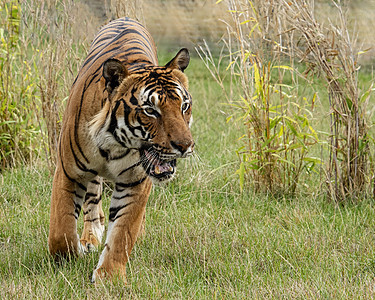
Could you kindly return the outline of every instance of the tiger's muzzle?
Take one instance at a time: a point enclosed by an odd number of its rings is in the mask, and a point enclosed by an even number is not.
[[[172,179],[176,171],[176,159],[174,155],[163,154],[156,150],[152,147],[141,150],[141,157],[142,165],[146,172],[150,177],[158,182],[166,181]]]
[[[187,143],[181,143],[171,142],[172,151],[167,153],[157,149],[153,146],[142,148],[140,152],[141,156],[142,165],[148,175],[157,182],[167,181],[173,178],[176,171],[176,158],[185,158],[192,155],[194,147],[194,141],[190,141]]]

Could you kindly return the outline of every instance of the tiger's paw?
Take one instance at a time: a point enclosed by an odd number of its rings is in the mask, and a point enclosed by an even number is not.
[[[100,268],[95,269],[92,276],[91,281],[91,283],[97,283],[106,280],[115,281],[119,281],[121,282],[125,285],[127,285],[127,281],[126,274],[125,270],[107,270],[102,267],[98,267]]]
[[[86,233],[84,232],[81,237],[80,242],[84,249],[85,254],[86,253],[89,253],[97,250],[100,243],[100,242],[92,232],[91,229],[90,231]]]
[[[81,240],[81,246],[82,244],[84,254],[87,254],[92,252],[96,252],[98,248],[98,247],[92,244],[93,243],[88,243],[84,241]]]

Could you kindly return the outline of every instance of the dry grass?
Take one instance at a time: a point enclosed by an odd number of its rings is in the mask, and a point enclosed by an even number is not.
[[[305,72],[318,71],[326,81],[329,99],[330,113],[330,153],[329,164],[326,172],[327,176],[328,192],[335,201],[342,201],[348,199],[355,199],[365,191],[370,192],[369,185],[370,181],[368,177],[370,154],[369,148],[370,140],[367,122],[369,118],[366,114],[372,86],[361,95],[358,82],[359,65],[358,60],[357,41],[351,37],[347,23],[347,17],[344,12],[342,6],[333,2],[335,9],[333,16],[337,18],[337,24],[329,23],[325,26],[317,22],[314,15],[313,2],[302,3],[298,1],[284,1],[285,15],[289,28],[296,31],[298,38],[296,44],[291,44],[294,56],[307,64],[308,68]]]
[[[375,52],[375,34],[373,29],[375,25],[375,2],[371,0],[359,0],[357,1],[339,1],[346,16],[347,20],[347,29],[352,37],[353,35],[356,38],[355,49],[352,50],[358,51],[367,49],[368,51],[367,55],[361,55],[359,58],[359,63],[364,64],[369,64],[373,63],[373,56]],[[333,3],[329,1],[317,0],[314,6],[314,11],[318,22],[324,24],[332,23],[339,26],[341,22],[340,17],[337,13],[337,9]]]
[[[312,124],[312,112],[316,95],[303,94],[308,83],[301,75],[295,65],[294,58],[285,53],[285,42],[280,34],[283,29],[285,18],[280,13],[283,6],[282,2],[268,1],[226,1],[233,21],[227,24],[227,34],[223,40],[226,49],[217,62],[207,44],[197,50],[216,81],[218,82],[230,106],[240,110],[235,115],[238,123],[242,123],[246,133],[241,138],[244,143],[238,152],[241,163],[238,172],[241,186],[244,185],[245,175],[248,175],[247,180],[257,190],[279,194],[294,194],[300,185],[300,180],[305,171],[312,172],[321,159],[311,156],[311,150],[319,141]],[[225,76],[229,76],[230,85],[226,84]]]
[[[86,33],[93,30],[90,13],[83,18],[78,12],[81,6],[72,2],[55,1],[50,0],[46,1],[20,1],[19,6],[21,13],[21,20],[18,47],[23,54],[22,59],[29,68],[31,81],[28,87],[29,92],[32,96],[26,106],[32,109],[38,125],[41,139],[38,144],[45,155],[51,171],[53,173],[56,156],[57,144],[62,115],[69,90],[82,60],[82,54],[86,49],[91,39],[84,38]]]
[[[201,57],[224,92],[228,102],[240,108],[242,112],[240,119],[246,129],[244,150],[239,151],[242,161],[238,172],[243,182],[243,173],[252,174],[250,181],[256,185],[273,192],[281,186],[284,194],[289,191],[295,192],[302,171],[313,172],[312,166],[322,160],[327,163],[326,173],[329,196],[336,201],[361,198],[363,194],[371,193],[370,150],[371,139],[367,123],[370,117],[367,108],[372,89],[372,85],[362,93],[359,88],[359,68],[357,40],[351,37],[343,6],[332,2],[334,9],[331,16],[335,23],[329,22],[325,25],[316,21],[314,1],[243,1],[227,0],[227,4],[233,20],[234,25],[228,24],[226,36],[223,40],[228,53],[230,82],[238,82],[233,93],[233,86],[225,86],[221,66],[223,56],[216,62],[207,46],[199,49]],[[329,102],[330,129],[328,133],[329,157],[323,156],[319,159],[307,156],[310,148],[326,137],[317,135],[311,124],[313,118],[320,118],[313,113],[317,93],[321,87],[316,85],[316,93],[301,96],[299,89],[303,90],[308,83],[318,83],[320,75],[325,81]],[[285,84],[285,70],[291,71],[291,82],[289,86]],[[306,105],[306,99],[312,99],[310,110]],[[232,96],[243,99],[236,103]],[[298,111],[293,111],[290,107],[298,107]],[[275,98],[275,94],[279,94],[279,99]],[[279,72],[272,72],[276,68]]]
[[[363,115],[368,97],[361,97],[361,93],[356,85],[358,57],[350,61],[345,59],[355,56],[358,47],[347,39],[348,35],[339,28],[340,14],[333,15],[334,8],[333,4],[326,9],[325,2],[317,1],[315,6],[306,6],[312,13],[324,7],[337,28],[332,27],[328,34],[323,27],[317,27],[325,37],[325,43],[321,42],[319,51],[326,51],[325,61],[311,63],[312,53],[307,42],[301,43],[303,27],[298,29],[293,24],[297,19],[292,17],[299,2],[287,1],[252,1],[258,9],[256,16],[247,2],[232,1],[232,15],[227,13],[228,7],[221,3],[216,5],[213,1],[162,1],[140,0],[127,2],[112,0],[110,5],[108,0],[104,6],[114,17],[126,15],[142,20],[147,25],[161,48],[172,41],[174,49],[187,44],[200,42],[204,36],[210,40],[218,40],[226,30],[227,25],[233,32],[231,44],[240,34],[244,37],[251,32],[254,39],[243,39],[247,43],[235,45],[226,45],[238,47],[240,54],[237,58],[237,64],[232,64],[232,70],[240,73],[240,85],[245,99],[250,99],[257,88],[248,83],[253,79],[243,58],[249,59],[251,66],[256,65],[260,76],[265,83],[273,76],[269,71],[277,64],[274,59],[285,59],[286,54],[308,60],[311,66],[328,66],[322,72],[327,74],[326,78],[333,92],[331,96],[332,100],[338,95],[364,101],[359,109],[355,103],[354,119]],[[46,0],[47,1],[20,1],[22,16],[19,35],[19,53],[10,59],[5,57],[5,72],[1,73],[5,94],[10,94],[1,101],[8,107],[11,98],[23,97],[25,112],[24,120],[17,120],[21,127],[13,132],[9,124],[2,123],[4,145],[13,145],[10,150],[0,149],[3,157],[7,155],[13,164],[18,160],[26,161],[33,160],[32,153],[38,152],[38,144],[33,141],[36,129],[41,132],[39,144],[51,161],[50,166],[52,171],[61,117],[70,86],[86,53],[87,46],[103,21],[89,13],[83,3]],[[347,160],[345,169],[334,175],[329,175],[334,173],[337,168],[337,153],[332,155],[331,169],[327,173],[330,178],[335,177],[335,180],[328,179],[331,191],[340,190],[341,194],[352,194],[355,189],[362,190],[362,185],[351,180],[354,175],[369,183],[368,168],[364,165],[368,160],[365,155],[362,161],[356,154],[358,150],[366,151],[366,122],[359,119],[340,132],[344,135],[353,130],[345,145],[338,145],[342,139],[332,140],[332,145],[341,150],[348,148],[348,153],[341,154]],[[239,26],[235,23],[246,20],[253,17],[262,31],[251,27],[256,23],[252,21]],[[337,79],[342,73],[333,74],[337,62],[341,65],[345,78]],[[368,1],[361,1],[352,16],[365,7],[370,8]],[[263,84],[266,100],[275,91]],[[19,82],[12,87],[21,87],[21,91],[11,90],[9,82]],[[233,100],[233,92],[223,86],[223,91]],[[344,107],[339,117],[346,119],[348,107]],[[347,181],[346,185],[341,188],[336,187],[334,182]],[[359,35],[358,40],[368,42],[373,39]],[[298,86],[299,76],[292,76],[293,85]],[[266,107],[266,114],[260,122],[267,127],[267,111]],[[256,59],[247,53],[246,49],[251,49],[256,55]],[[259,124],[252,124],[256,131],[261,131]],[[24,113],[14,110],[13,117]],[[266,127],[266,138],[270,138],[270,131]],[[361,25],[359,32],[368,32]],[[316,30],[314,39],[321,39]],[[295,185],[298,181],[296,176],[291,182]],[[18,66],[19,70],[12,66],[13,60]],[[279,76],[285,76],[285,72],[279,70]],[[333,110],[337,112],[337,106],[332,106]],[[29,115],[31,111],[36,111],[33,116]],[[297,167],[292,172],[296,172],[301,167]],[[292,58],[290,67],[294,68]],[[243,9],[242,13],[233,13]],[[341,101],[340,105],[345,105],[345,101]],[[289,12],[289,19],[284,18]],[[351,23],[344,28],[351,28]],[[361,21],[369,15],[365,14]],[[333,124],[341,123],[336,120]]]
[[[95,285],[89,284],[89,277],[98,259],[99,253],[92,253],[83,258],[57,266],[48,253],[47,240],[51,177],[47,169],[37,163],[32,166],[3,171],[0,175],[0,284],[0,296],[4,299],[22,298],[29,299],[118,299],[250,299],[298,298],[303,299],[355,299],[370,298],[374,296],[375,245],[373,237],[374,203],[369,199],[356,203],[348,203],[342,206],[327,202],[325,198],[312,194],[276,200],[262,194],[256,195],[250,191],[241,191],[233,175],[236,158],[234,152],[239,129],[226,123],[225,107],[218,104],[225,101],[223,94],[206,71],[201,61],[192,56],[191,66],[186,70],[195,101],[193,130],[201,160],[192,166],[188,161],[179,163],[179,177],[169,185],[154,189],[148,205],[146,223],[146,236],[135,248],[128,268],[129,284],[126,288],[120,282],[107,282]],[[12,76],[13,86],[26,88],[15,99],[18,106],[24,106],[31,111],[30,123],[42,121],[41,102],[38,85],[40,76],[42,91],[52,96],[45,110],[51,114],[60,113],[77,69],[86,54],[84,49],[97,29],[91,31],[94,22],[81,20],[88,15],[65,1],[60,11],[67,20],[54,24],[42,18],[55,16],[51,10],[56,1],[21,1],[26,6],[25,15],[36,20],[26,20],[22,41],[31,48],[24,47],[20,56],[29,63],[24,65],[18,60]],[[160,19],[161,31],[156,27],[158,14],[149,17],[158,1],[151,6],[143,7],[148,25],[159,44],[164,38],[161,33],[169,31],[168,38],[174,36],[169,18]],[[194,25],[203,21],[198,19],[187,22],[182,16],[191,12],[181,11],[174,21],[180,29],[176,35],[183,40],[185,27],[190,27],[193,34],[204,36],[204,31],[194,30]],[[267,13],[271,19],[261,18],[262,26],[273,23],[277,16],[269,7],[261,13]],[[36,111],[31,109],[30,103],[22,101],[29,92],[37,107]],[[46,39],[51,33],[64,33],[66,41],[61,41],[53,35]],[[45,44],[63,48],[55,55]],[[267,79],[268,64],[262,64],[263,79]],[[227,78],[222,82],[225,92],[232,82]],[[41,141],[39,132],[33,132],[35,145]],[[213,3],[195,1],[198,8]],[[104,203],[108,212],[109,195],[104,195]],[[319,183],[313,182],[314,191],[319,190]],[[251,96],[255,89],[250,86],[247,93]],[[59,129],[55,119],[50,127]],[[50,13],[38,14],[42,8]],[[327,117],[322,113],[319,122]],[[269,31],[268,38],[276,32]],[[215,27],[216,21],[209,26]]]
[[[168,42],[172,41],[179,44],[188,44],[201,43],[203,38],[213,42],[217,42],[222,37],[226,30],[226,23],[231,22],[231,18],[227,7],[224,2],[217,4],[215,0],[198,1],[190,0],[185,1],[177,0],[161,1],[163,0],[135,0],[131,1],[111,0],[80,0],[84,3],[91,3],[92,8],[100,20],[98,20],[98,24],[105,21],[105,17],[103,17],[103,7],[108,19],[120,16],[129,16],[137,19],[143,22],[148,28],[157,41]],[[361,50],[371,48],[371,53],[373,53],[375,46],[375,42],[374,33],[372,29],[375,25],[375,3],[371,0],[360,0],[358,1],[348,1],[344,3],[348,9],[348,28],[350,32],[358,34],[358,46]],[[328,19],[334,23],[339,20],[335,16],[335,8],[330,1],[322,0],[314,0],[314,12],[319,23],[326,23]],[[282,2],[266,0],[262,2],[266,5],[276,7]],[[371,63],[371,55],[365,55],[360,57],[360,62]],[[89,12],[92,9],[86,8]]]
[[[193,45],[201,42],[203,37],[216,42],[220,39],[227,26],[222,22],[218,22],[218,20],[228,20],[230,19],[225,6],[215,4],[215,1],[196,1],[192,0],[182,1],[175,0],[171,1],[151,0],[135,0],[131,1],[113,0],[102,0],[92,1],[82,0],[88,10],[92,10],[99,18],[98,22],[106,23],[111,19],[127,16],[136,19],[146,26],[158,44],[169,44],[173,42],[174,48],[183,45]],[[106,17],[101,17],[104,9]]]

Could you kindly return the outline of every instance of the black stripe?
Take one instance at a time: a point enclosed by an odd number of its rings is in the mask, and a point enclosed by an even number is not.
[[[77,192],[74,190],[70,190],[63,187],[60,188],[60,189],[66,192],[71,194],[75,194]]]
[[[128,155],[130,151],[130,149],[126,149],[126,151],[122,154],[118,156],[114,157],[113,158],[111,155],[110,160],[116,160],[121,159]]]
[[[78,114],[75,121],[74,130],[74,139],[76,146],[84,159],[85,159],[86,162],[89,163],[89,161],[86,156],[85,156],[81,147],[79,143],[78,132],[79,123],[79,119]]]
[[[70,138],[70,145],[71,151],[73,155],[75,162],[77,166],[80,170],[85,172],[89,172],[97,176],[98,172],[92,169],[88,169],[85,164],[80,161],[75,152],[73,148],[72,142]]]
[[[84,222],[94,222],[98,220],[99,220],[99,218],[96,218],[92,219],[84,220]]]
[[[72,216],[77,220],[78,217],[77,217],[75,213],[67,213],[67,215]]]
[[[91,49],[90,53],[91,53],[97,50],[99,47],[108,45],[110,43],[102,43],[106,41],[106,40],[110,40],[114,38],[113,37],[119,34],[124,28],[116,28],[111,27],[113,28],[108,28],[105,30],[104,31],[100,31],[93,41],[90,47]]]
[[[141,58],[137,58],[139,59],[132,60],[132,64],[141,64],[145,65],[151,63],[149,62],[151,61],[147,60]]]
[[[115,57],[117,53],[122,53],[123,51],[130,52],[138,48],[134,47],[127,49],[126,46],[139,45],[138,49],[143,51],[143,54],[149,59],[143,61],[153,65],[152,61],[158,59],[155,56],[156,49],[152,38],[145,27],[141,24],[130,19],[121,19],[118,21],[109,23],[109,24],[102,28],[94,39],[90,47],[90,51],[87,58],[83,63],[80,73],[86,68],[86,70],[92,66],[93,62],[105,57],[107,54],[112,53],[111,57]],[[131,57],[136,53],[129,53],[126,60],[131,60]],[[137,63],[139,59],[135,59],[132,63]],[[106,48],[111,48],[103,53]],[[131,38],[128,36],[134,34]],[[77,77],[74,83],[75,83],[78,77]]]
[[[77,217],[76,216],[77,220],[80,214],[81,209],[81,205],[77,203],[75,203],[75,213]]]
[[[75,84],[79,76],[77,75],[74,80],[73,84],[72,85],[72,89]]]
[[[87,87],[85,84],[86,91],[93,82],[95,83],[96,81],[94,82],[95,79],[95,78],[99,76],[99,81],[101,77],[101,76],[102,75],[97,73],[99,69],[96,70],[96,71],[92,73],[92,77],[90,81],[88,82]],[[85,83],[86,85],[86,82]]]
[[[126,148],[126,145],[119,136],[115,130],[113,133],[113,135],[115,139],[122,147]]]
[[[134,194],[129,194],[131,193],[127,194],[126,194],[122,196],[114,196],[113,194],[112,199],[116,200],[120,200],[125,198],[134,197]]]
[[[110,122],[110,124],[107,130],[109,132],[113,135],[117,127],[117,119],[116,115],[117,109],[118,109],[121,102],[122,101],[117,101],[115,106],[111,113]]]
[[[140,36],[144,39],[147,40],[142,34],[142,33],[135,29],[131,28],[126,28],[126,29],[122,31],[122,32],[112,39],[111,43],[116,43],[117,41],[122,42],[120,39],[125,36],[132,33]]]
[[[120,183],[122,182],[115,183],[115,189],[120,192],[122,192],[125,188],[134,187],[140,184],[148,178],[147,176],[137,181],[129,183]],[[119,189],[120,187],[121,189],[121,190]]]
[[[84,97],[86,91],[88,87],[94,79],[99,74],[94,74],[97,72],[94,72],[90,81],[88,85],[87,86],[87,82],[90,77],[87,77],[87,78],[84,85],[81,96],[79,109],[77,114],[76,115],[74,130],[74,140],[77,147],[83,158],[84,158],[87,163],[89,163],[89,161],[83,152],[83,151],[79,143],[78,130],[81,113]]]
[[[109,157],[109,156],[108,152],[104,150],[101,148],[99,148],[99,152],[101,156],[105,158],[107,161]]]
[[[135,55],[143,57],[144,61],[146,59],[148,59],[148,64],[151,65],[152,65],[152,63],[148,56],[146,52],[142,51],[138,50],[140,51],[129,52],[131,53],[123,52],[121,52],[121,55],[117,57],[120,60],[125,60],[128,64],[132,65],[134,64],[133,61],[132,57],[137,56]],[[133,59],[139,59],[139,57],[137,57]]]
[[[131,98],[130,99],[131,104],[132,104],[136,106],[138,105],[138,101],[136,97],[132,94]]]
[[[80,188],[86,192],[87,190],[86,186],[76,181],[76,183],[79,187]]]
[[[137,45],[141,46],[139,47],[138,48],[143,50],[150,53],[147,54],[151,54],[151,52],[152,52],[154,48],[149,45],[150,44],[145,43],[141,40],[136,40],[132,39],[131,42],[132,45]]]
[[[114,222],[119,218],[129,213],[130,212],[125,212],[121,214],[116,216],[116,217],[113,218],[108,221],[113,222]]]
[[[90,201],[86,203],[85,201],[85,203],[87,206],[92,204],[97,205],[101,200],[101,195],[100,197],[96,197],[91,199]]]
[[[61,151],[62,147],[61,145],[62,141],[62,133],[63,135],[62,131],[60,134],[59,145],[58,149],[59,153],[60,161],[63,171],[64,174],[68,180],[78,185],[81,189],[85,191],[87,190],[85,186],[74,179],[68,175],[67,170],[65,168],[63,160],[61,159],[62,155]]]
[[[134,202],[130,202],[121,206],[115,207],[111,207],[109,210],[109,221],[112,222],[113,222],[118,218],[125,214],[122,214],[118,216],[117,215],[119,211],[125,208],[131,204],[135,203]]]
[[[85,200],[91,197],[96,197],[97,195],[97,194],[89,192],[87,192],[85,196]]]
[[[92,184],[99,185],[100,183],[100,181],[99,181],[95,179],[91,181]]]
[[[127,54],[127,56],[129,52],[133,52],[130,54],[136,53],[138,50],[138,53],[142,54],[146,52],[144,51],[147,50],[143,47],[134,46],[127,48],[121,53]],[[135,44],[137,42],[133,40],[131,44]]]
[[[149,84],[145,90],[145,93],[147,90],[148,94],[148,95],[152,95],[157,89],[157,87],[155,83],[151,84]],[[158,95],[160,96],[161,95],[165,93],[162,91],[158,91]]]
[[[87,193],[85,199],[85,205],[87,206],[91,204],[95,204],[95,205],[99,203],[102,199],[102,195],[101,194],[97,195],[92,193]],[[87,194],[90,194],[89,198],[88,196],[87,198]]]
[[[97,58],[99,56],[100,52],[102,49],[97,53],[94,54],[93,52],[95,52],[98,48],[103,46],[104,49],[105,44],[101,44],[103,45],[98,45],[98,47],[97,47],[90,52],[89,55],[83,63],[82,67],[81,68],[82,71],[85,67],[87,65],[93,60]],[[90,65],[91,67],[91,64]]]
[[[126,102],[127,101],[123,101],[124,111],[124,119],[126,126],[127,124],[127,129],[129,129],[130,131],[131,127],[129,118],[130,114],[133,110]],[[129,137],[124,133],[123,133],[124,135],[127,139],[129,142]]]
[[[133,168],[138,166],[143,162],[139,161],[138,162],[127,168],[121,171],[118,175],[118,177],[129,170],[133,169]]]
[[[74,196],[80,199],[83,199],[84,196],[82,195],[80,195],[76,192],[74,192]]]
[[[122,127],[120,131],[121,133],[121,137],[123,141],[125,138],[125,142],[126,142],[130,145],[131,145],[131,141],[127,135],[126,130],[123,128]]]
[[[60,160],[62,167],[63,171],[65,175],[68,179],[69,180],[74,183],[78,185],[82,190],[86,191],[86,187],[82,184],[70,177],[67,172],[64,165],[63,161],[60,158]]]
[[[86,63],[85,61],[81,69],[81,70],[87,66],[87,69],[89,69],[96,60],[96,58],[106,57],[104,56],[112,52],[117,52],[115,51],[121,50],[121,49],[123,45],[119,45],[117,46],[112,48],[102,53],[103,52],[99,52],[97,55],[93,55]],[[111,45],[111,42],[107,44],[110,45]],[[94,59],[94,61],[92,62],[90,61]],[[101,64],[100,69],[102,66]],[[95,71],[94,73],[96,73]],[[113,55],[112,56],[113,58]]]
[[[141,132],[141,136],[142,138],[145,134],[145,133],[142,126],[138,126],[134,127],[132,126],[128,126],[129,131],[134,135],[132,136],[138,136],[135,133],[136,129],[137,130]]]

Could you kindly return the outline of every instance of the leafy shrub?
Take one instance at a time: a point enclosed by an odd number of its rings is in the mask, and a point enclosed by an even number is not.
[[[214,77],[221,86],[230,104],[244,112],[239,120],[245,125],[246,132],[242,139],[246,145],[239,150],[241,161],[238,172],[240,176],[240,185],[244,185],[246,175],[250,175],[249,181],[254,183],[257,189],[261,188],[273,192],[278,190],[284,193],[295,192],[302,171],[313,172],[316,164],[324,160],[327,189],[327,194],[335,201],[355,199],[371,190],[371,181],[373,177],[371,150],[374,140],[369,131],[367,108],[373,84],[361,94],[358,83],[359,67],[358,59],[359,53],[355,48],[355,41],[350,38],[342,3],[333,1],[331,2],[338,25],[331,23],[327,26],[318,23],[315,18],[313,1],[255,1],[227,0],[227,5],[234,21],[228,24],[227,37],[223,40],[228,51],[229,65],[231,80],[236,82],[241,101],[233,101],[233,90],[224,86],[222,76],[219,69],[208,49],[199,48],[201,56]],[[322,137],[312,125],[314,120],[313,107],[318,94],[313,92],[304,98],[298,90],[310,85],[306,79],[316,84],[320,77],[325,81],[319,88],[327,93],[328,114],[325,122],[328,139]],[[322,151],[319,158],[310,154],[314,144],[324,144],[328,146]],[[286,72],[290,72],[291,84],[286,86],[285,77]],[[296,61],[303,70],[302,75],[296,66]],[[273,81],[275,67],[279,71]],[[298,80],[304,80],[303,85],[298,84]],[[306,99],[311,99],[311,104],[306,103]]]
[[[89,32],[86,28],[90,23],[86,17],[82,17],[78,27],[76,22],[78,7],[76,2],[67,1],[23,1],[1,0],[0,13],[1,18],[0,39],[0,79],[1,83],[0,90],[0,162],[1,168],[13,166],[20,162],[31,162],[43,153],[53,173],[62,113],[69,90],[89,41],[78,30]]]
[[[39,130],[36,122],[34,109],[31,105],[35,96],[35,87],[37,83],[31,73],[31,69],[28,63],[24,58],[24,50],[21,45],[20,40],[20,4],[16,1],[1,1],[0,16],[0,83],[0,170],[8,166],[14,165],[17,160],[25,161],[31,159],[38,147],[35,147],[35,132]]]
[[[313,127],[313,118],[312,109],[316,98],[316,94],[304,97],[299,90],[300,86],[298,81],[301,77],[292,59],[289,63],[279,49],[273,50],[270,45],[275,39],[278,32],[269,24],[279,24],[273,19],[271,4],[236,1],[232,0],[228,2],[233,21],[228,27],[228,35],[224,41],[227,49],[229,61],[226,71],[230,71],[230,76],[235,85],[226,86],[220,69],[223,58],[216,63],[207,45],[198,49],[201,57],[223,90],[230,105],[234,110],[235,120],[243,124],[246,132],[240,138],[243,142],[243,146],[237,151],[240,159],[240,165],[237,171],[241,188],[243,188],[246,182],[251,182],[256,190],[274,193],[295,194],[301,177],[305,173],[311,173],[322,160],[318,157],[312,156],[312,147],[320,142],[317,132]],[[260,15],[267,16],[268,23],[264,23]],[[286,83],[291,80],[291,84]],[[229,119],[233,119],[233,114]]]

